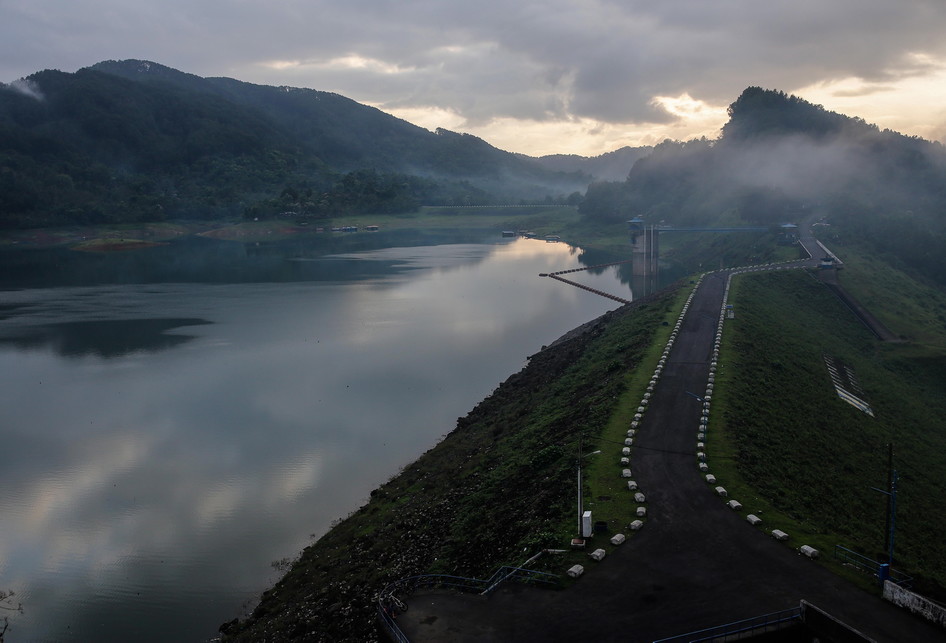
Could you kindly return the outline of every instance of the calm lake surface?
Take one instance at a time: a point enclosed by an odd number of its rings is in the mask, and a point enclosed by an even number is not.
[[[465,414],[544,345],[619,304],[537,274],[579,267],[581,251],[561,243],[501,238],[495,232],[417,234],[380,232],[254,246],[192,237],[165,246],[121,253],[89,254],[60,250],[0,250],[0,589],[15,591],[25,613],[12,615],[8,641],[200,641],[213,637],[219,624],[240,615],[279,575],[271,563],[296,554],[333,523],[365,502],[370,491],[434,444]],[[630,287],[614,267],[570,276],[576,281],[631,300]]]

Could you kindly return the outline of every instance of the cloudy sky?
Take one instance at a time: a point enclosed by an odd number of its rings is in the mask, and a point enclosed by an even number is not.
[[[651,144],[667,138],[715,137],[726,118],[726,107],[750,84],[785,91],[839,112],[860,117],[884,127],[934,140],[946,140],[946,1],[937,0],[148,0],[0,0],[0,82],[10,82],[46,67],[69,72],[105,59],[146,59],[202,76],[226,76],[260,84],[297,86],[336,92],[431,129],[438,127],[475,134],[504,149],[538,155],[552,153],[599,154],[626,145]]]

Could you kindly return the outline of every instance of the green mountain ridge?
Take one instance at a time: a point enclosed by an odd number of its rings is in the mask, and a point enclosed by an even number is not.
[[[717,140],[666,141],[651,148],[624,148],[592,158],[555,154],[538,159],[497,149],[479,138],[442,129],[432,132],[339,95],[308,89],[256,85],[227,78],[203,78],[144,60],[105,61],[71,74],[47,70],[0,88],[0,229],[76,224],[157,221],[170,219],[321,218],[361,213],[390,214],[416,211],[420,205],[484,205],[544,202],[577,203],[589,226],[618,225],[634,217],[675,226],[774,225],[816,217],[839,224],[850,241],[865,242],[888,261],[938,284],[946,284],[946,153],[944,145],[886,130],[781,92],[748,87],[729,108],[730,119]]]
[[[136,221],[186,217],[209,218],[268,215],[287,210],[318,216],[361,211],[393,212],[414,210],[421,203],[476,204],[534,201],[583,189],[591,177],[546,169],[532,159],[500,150],[475,137],[442,130],[432,132],[341,96],[315,90],[255,85],[226,78],[202,78],[147,61],[106,61],[70,74],[47,69],[12,84],[0,86],[0,225],[5,228]]]
[[[404,168],[414,169],[410,173],[446,176],[494,176],[503,170],[512,170],[521,165],[523,172],[533,170],[514,156],[494,148],[476,137],[440,130],[434,133],[372,107],[357,102],[335,93],[285,86],[263,86],[221,77],[203,78],[154,63],[130,60],[99,62],[90,69],[157,87],[175,87],[183,90],[218,96],[236,105],[257,110],[330,166],[343,172],[371,166],[380,171],[400,171]],[[442,148],[457,144],[450,136],[456,137],[466,145],[465,155],[450,159]]]

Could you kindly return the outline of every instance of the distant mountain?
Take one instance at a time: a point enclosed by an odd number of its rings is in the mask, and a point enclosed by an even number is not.
[[[158,87],[175,87],[190,92],[214,95],[241,107],[257,111],[328,165],[340,171],[370,168],[385,172],[389,171],[457,178],[484,178],[494,180],[509,172],[526,181],[547,182],[553,177],[531,161],[498,149],[473,136],[439,129],[434,133],[376,109],[333,93],[289,87],[262,86],[226,78],[202,78],[150,62],[128,60],[100,62],[89,69]]]
[[[729,108],[730,118],[718,140],[667,141],[655,147],[651,154],[637,161],[624,182],[591,184],[580,207],[584,216],[604,221],[623,221],[639,215],[648,221],[687,225],[741,224],[772,225],[820,215],[841,224],[851,239],[868,244],[895,264],[906,266],[946,286],[946,148],[941,144],[881,129],[860,119],[838,114],[783,92],[750,87]]]
[[[367,210],[380,212],[409,210],[421,203],[485,203],[543,199],[584,189],[588,179],[580,174],[547,169],[535,160],[500,150],[475,137],[443,130],[432,132],[336,94],[298,88],[261,86],[225,78],[202,78],[149,61],[105,61],[71,74],[46,70],[9,85],[0,85],[0,227],[138,220],[175,217],[230,217],[250,213],[263,216],[285,210],[315,216]]]
[[[639,159],[649,154],[654,148],[650,146],[636,147],[625,146],[617,150],[592,157],[585,157],[577,155],[565,155],[561,154],[541,156],[536,159],[542,166],[554,171],[570,173],[581,173],[589,176],[594,181],[618,181],[626,179],[635,162]]]

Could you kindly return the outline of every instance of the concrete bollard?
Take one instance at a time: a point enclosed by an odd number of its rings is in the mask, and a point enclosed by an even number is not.
[[[819,557],[819,551],[808,545],[804,545],[799,548],[800,553],[812,559],[815,559]]]

